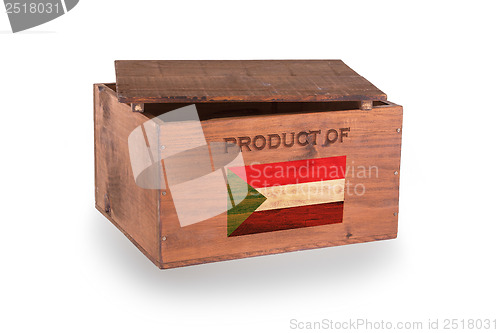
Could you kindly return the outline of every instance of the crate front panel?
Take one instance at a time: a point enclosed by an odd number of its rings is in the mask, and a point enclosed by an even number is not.
[[[201,121],[202,129],[207,142],[228,142],[240,144],[245,165],[257,164],[262,165],[281,163],[288,165],[294,161],[335,161],[335,157],[340,158],[345,157],[344,196],[334,201],[342,203],[339,216],[339,208],[322,204],[321,198],[312,202],[319,205],[313,209],[303,210],[289,210],[290,214],[279,214],[277,210],[269,210],[269,221],[260,221],[260,230],[237,232],[234,236],[228,229],[228,219],[231,220],[231,213],[225,212],[197,223],[181,226],[169,188],[161,197],[160,208],[161,257],[164,267],[170,267],[265,254],[391,238],[396,237],[399,188],[399,173],[401,142],[402,108],[397,105],[389,104],[375,107],[369,111],[357,110],[220,118]],[[213,199],[204,190],[190,198],[194,210]],[[300,220],[300,216],[305,216],[304,223],[311,226],[297,228],[277,227],[266,228],[271,224],[283,223],[293,227],[293,220]],[[276,135],[283,137],[284,133],[289,135],[286,141],[290,146],[291,133],[295,133],[295,144],[286,148],[282,141],[280,146],[269,148],[277,145]],[[160,127],[160,142],[171,138],[165,128]],[[190,142],[189,131],[185,131],[185,138],[181,132],[178,142]],[[277,209],[283,203],[277,200]],[[264,146],[262,136],[268,140]],[[252,141],[246,146],[246,138]],[[332,220],[328,221],[328,214],[332,215]],[[256,208],[250,206],[249,213]],[[330,141],[326,144],[327,134]],[[274,138],[269,142],[270,134]]]

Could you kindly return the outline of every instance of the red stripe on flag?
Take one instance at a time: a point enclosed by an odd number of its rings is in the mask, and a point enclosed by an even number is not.
[[[257,164],[239,167],[230,167],[229,169],[253,187],[258,188],[283,185],[339,179],[345,178],[346,160],[346,156],[331,157],[301,160],[263,164]]]
[[[303,206],[264,211],[257,211],[251,214],[235,231],[230,234],[230,237],[267,232],[308,227],[332,224],[341,223],[343,218],[343,202],[335,202],[329,203]]]

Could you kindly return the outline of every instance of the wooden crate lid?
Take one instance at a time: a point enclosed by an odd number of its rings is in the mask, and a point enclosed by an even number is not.
[[[193,103],[216,102],[293,102],[363,101],[386,100],[386,95],[367,80],[351,69],[342,60],[221,60],[184,61],[158,60],[154,61],[115,61],[118,97],[120,102],[127,103]]]

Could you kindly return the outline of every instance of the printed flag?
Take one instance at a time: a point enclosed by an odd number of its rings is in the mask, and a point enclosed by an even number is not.
[[[244,166],[236,166],[227,167],[228,194],[227,231],[228,237],[315,226],[338,223],[342,223],[343,213],[345,180],[346,156],[322,158]],[[233,198],[240,198],[246,195],[238,204]]]

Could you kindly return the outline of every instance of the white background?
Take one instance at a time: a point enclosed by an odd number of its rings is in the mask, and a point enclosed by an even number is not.
[[[0,330],[4,332],[175,332],[187,331],[248,332],[288,332],[291,318],[303,321],[358,319],[404,321],[453,318],[490,318],[499,320],[499,160],[500,68],[498,2],[375,1],[304,1],[300,2],[238,1],[81,1],[69,14],[23,33],[11,34],[6,13],[0,12],[1,211],[0,246]],[[118,230],[94,209],[92,83],[114,81],[114,59],[288,59],[341,59],[389,95],[388,99],[404,106],[399,235],[396,240],[377,242],[247,259],[162,271],[149,262]]]

